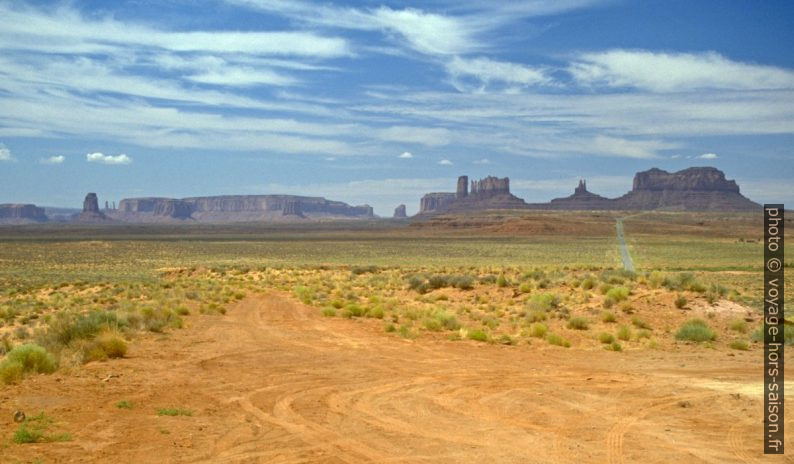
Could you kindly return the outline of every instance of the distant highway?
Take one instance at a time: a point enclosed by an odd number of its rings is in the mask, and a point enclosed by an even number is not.
[[[631,272],[635,272],[635,268],[625,240],[623,222],[623,218],[618,218],[616,221],[616,226],[618,242],[622,261],[623,265],[626,270]]]

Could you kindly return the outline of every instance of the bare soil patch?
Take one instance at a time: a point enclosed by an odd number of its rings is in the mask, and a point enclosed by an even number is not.
[[[405,340],[384,333],[380,321],[321,317],[316,309],[301,305],[281,294],[253,295],[231,306],[226,316],[196,316],[189,327],[172,336],[155,336],[134,344],[126,360],[88,364],[76,372],[34,377],[0,391],[0,421],[2,462],[107,462],[428,463],[492,462],[497,463],[728,463],[785,462],[762,455],[761,354],[756,350],[744,352],[686,346],[676,352],[643,350],[615,353],[602,350],[565,349],[546,345],[501,346],[472,342],[429,339]],[[32,415],[42,411],[55,418],[58,430],[71,433],[72,441],[21,445],[9,444],[16,409]],[[157,410],[167,408],[190,411],[191,415],[158,416]],[[117,407],[119,401],[129,401],[131,408]]]

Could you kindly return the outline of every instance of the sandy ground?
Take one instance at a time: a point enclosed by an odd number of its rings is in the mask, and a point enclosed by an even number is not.
[[[687,346],[676,352],[649,350],[614,353],[599,349],[566,349],[539,344],[509,347],[464,341],[408,340],[384,333],[380,321],[359,321],[320,317],[317,310],[300,305],[281,295],[252,296],[231,307],[227,316],[192,316],[189,329],[136,342],[126,359],[87,365],[75,373],[38,376],[0,391],[0,462],[99,462],[130,463],[204,462],[221,463],[432,463],[721,463],[794,462],[793,458],[762,456],[761,351],[731,352]],[[51,431],[71,433],[73,441],[22,445],[9,443],[15,426],[11,415],[19,408],[30,416],[44,410],[57,420]],[[193,416],[158,417],[157,408],[188,408]],[[133,409],[116,408],[119,400],[132,401]],[[789,440],[786,447],[794,454],[794,441]]]

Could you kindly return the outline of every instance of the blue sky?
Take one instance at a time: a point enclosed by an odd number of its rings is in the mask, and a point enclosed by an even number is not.
[[[794,5],[788,1],[618,1],[580,0],[388,2],[315,2],[296,0],[158,0],[38,2],[0,2],[0,202],[27,202],[52,206],[79,206],[86,191],[97,191],[101,202],[129,197],[283,193],[317,195],[354,204],[370,203],[379,215],[390,215],[397,204],[405,203],[413,214],[423,193],[452,190],[459,174],[510,176],[514,193],[533,203],[571,193],[579,177],[587,178],[590,191],[613,197],[628,191],[634,172],[655,167],[670,170],[709,165],[722,169],[756,202],[794,202]]]

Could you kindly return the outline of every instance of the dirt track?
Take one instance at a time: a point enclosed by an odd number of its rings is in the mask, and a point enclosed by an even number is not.
[[[632,463],[717,463],[784,462],[761,454],[761,356],[757,350],[730,356],[724,351],[694,348],[675,353],[650,350],[618,353],[601,350],[564,349],[540,344],[512,347],[463,342],[401,339],[384,333],[380,321],[355,321],[320,317],[318,312],[278,295],[249,297],[231,308],[225,317],[193,316],[193,326],[166,337],[138,342],[125,360],[89,364],[73,375],[40,376],[0,391],[0,439],[7,442],[15,425],[10,418],[17,408],[32,414],[43,410],[57,419],[55,431],[72,433],[72,442],[2,446],[2,462],[30,462],[39,457],[45,462],[107,462],[428,463]],[[166,407],[192,408],[193,416],[158,417],[154,410]],[[118,400],[131,400],[134,409],[117,409]]]

